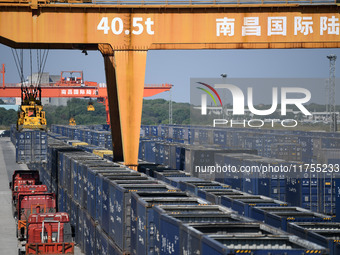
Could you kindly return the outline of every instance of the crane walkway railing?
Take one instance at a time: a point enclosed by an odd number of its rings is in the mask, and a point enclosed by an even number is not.
[[[188,1],[170,0],[159,1],[149,0],[135,1],[131,0],[121,1],[105,0],[93,0],[91,4],[102,4],[125,5],[260,5],[264,5],[269,4],[267,5],[284,4],[302,4],[300,5],[307,4],[313,4],[317,5],[322,4],[335,4],[338,2],[335,0],[281,0],[283,1],[277,0],[209,0],[186,0]]]
[[[59,5],[68,4],[76,5],[79,4],[96,4],[100,5],[137,6],[184,6],[198,6],[202,5],[206,6],[211,5],[213,6],[218,5],[240,5],[238,6],[247,5],[309,5],[335,5],[340,3],[340,0],[163,0],[138,0],[140,1],[132,0],[68,0],[36,0],[41,4],[61,4]],[[15,3],[30,4],[33,0],[0,0],[0,3]]]

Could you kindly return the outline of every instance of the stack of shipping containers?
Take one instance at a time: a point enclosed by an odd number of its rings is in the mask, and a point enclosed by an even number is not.
[[[168,125],[154,126],[142,126],[139,155],[140,160],[158,164],[158,172],[146,167],[145,172],[161,180],[157,181],[144,174],[135,172],[93,154],[96,151],[113,150],[110,132],[99,126],[75,127],[52,125],[50,135],[57,139],[50,139],[45,155],[37,157],[39,148],[32,145],[47,139],[46,133],[32,134],[23,137],[11,136],[12,141],[16,142],[17,155],[25,155],[17,160],[32,162],[31,167],[39,168],[43,180],[50,190],[57,194],[59,207],[69,213],[76,228],[76,240],[87,255],[93,251],[111,254],[128,252],[132,254],[184,254],[193,247],[199,251],[211,251],[213,245],[222,254],[223,247],[242,247],[226,235],[213,238],[206,233],[219,233],[225,230],[239,232],[234,222],[238,222],[241,229],[249,228],[269,236],[282,235],[282,244],[297,248],[290,254],[300,254],[303,244],[295,242],[295,238],[284,237],[278,228],[289,231],[301,237],[311,226],[300,224],[300,221],[321,222],[326,226],[340,208],[340,199],[337,199],[337,188],[340,184],[336,170],[317,174],[310,170],[319,167],[326,170],[340,164],[340,134],[334,133],[266,130],[256,129],[256,131],[239,128],[222,129],[218,128]],[[298,175],[266,174],[260,171],[248,171],[240,172],[241,166],[250,169],[258,169],[264,166],[285,166],[306,171]],[[212,209],[222,213],[228,224],[212,221],[209,215],[210,202],[223,206]],[[302,237],[325,247],[328,238],[318,233],[316,237]],[[184,215],[189,212],[191,216],[196,213],[207,216],[210,220],[197,223],[195,216],[175,218],[174,214]],[[266,222],[274,228],[248,222],[243,216]],[[217,166],[235,166],[238,171],[216,171]],[[35,147],[35,154],[30,156],[24,145]],[[208,200],[193,199],[187,192]],[[192,240],[198,238],[195,244],[186,239],[190,232]],[[207,231],[208,225],[216,227]],[[297,224],[290,227],[291,220]],[[332,245],[333,250],[338,249],[337,245]],[[228,212],[223,205],[233,210]],[[104,158],[113,158],[112,154]],[[42,165],[35,162],[47,162]],[[150,228],[153,232],[144,231]],[[235,225],[228,225],[230,221]],[[161,237],[161,241],[155,237]]]

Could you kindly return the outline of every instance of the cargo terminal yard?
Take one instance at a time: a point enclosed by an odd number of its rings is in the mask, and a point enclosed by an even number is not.
[[[75,229],[74,242],[84,254],[192,254],[300,254],[339,254],[339,241],[340,225],[336,216],[338,200],[335,192],[339,184],[335,175],[305,175],[292,178],[275,175],[249,176],[248,172],[238,175],[197,173],[193,170],[195,164],[209,165],[222,160],[235,166],[263,164],[286,164],[302,160],[312,163],[315,155],[329,164],[338,164],[337,148],[339,139],[337,134],[294,131],[289,132],[261,130],[254,132],[242,129],[225,129],[169,125],[153,126],[142,126],[141,134],[138,172],[113,162],[113,149],[108,125],[76,126],[52,125],[50,132],[34,130],[17,132],[14,125],[11,130],[11,139],[16,145],[17,162],[28,163],[28,169],[39,171],[41,182],[46,185],[48,190],[56,194],[58,210],[69,213],[71,226]],[[272,138],[270,145],[260,142],[262,134]],[[277,154],[276,147],[283,148],[286,153]],[[258,141],[250,145],[251,140]],[[307,149],[313,149],[312,154]]]
[[[330,62],[329,97],[326,109],[330,132],[324,132],[257,128],[215,127],[199,125],[173,125],[169,116],[169,125],[141,125],[147,55],[149,50],[266,49],[291,49],[340,48],[340,7],[337,1],[326,0],[314,1],[232,1],[82,1],[0,0],[0,43],[11,47],[20,79],[20,86],[5,86],[4,78],[0,90],[9,97],[22,96],[17,122],[10,127],[10,138],[0,138],[0,193],[2,205],[0,212],[2,226],[0,232],[1,254],[36,255],[78,254],[93,255],[307,255],[311,254],[340,255],[340,134],[337,130],[337,114],[335,100],[335,55],[327,55]],[[100,52],[103,58],[107,88],[84,82],[82,71],[77,79],[62,79],[53,86],[42,87],[41,80],[49,49],[77,50],[86,55],[92,50]],[[71,117],[68,125],[48,124],[42,101],[44,90],[57,97],[67,95],[84,98],[88,93],[90,100],[87,111],[95,111],[91,98],[98,98],[105,106],[107,124],[77,126],[75,118]],[[281,119],[285,118],[288,104],[296,105],[297,115],[311,115],[303,105],[311,98],[310,90],[302,88],[281,87],[281,111],[277,111],[277,88],[273,89],[273,103],[269,110],[259,110],[254,107],[249,86],[248,107],[253,117],[279,114]],[[215,88],[228,88],[233,96],[233,114],[246,116],[243,92],[236,85],[214,84]],[[222,99],[212,86],[200,82],[206,94],[201,94],[200,117],[207,115],[207,93],[223,114]],[[30,49],[31,81],[24,78],[24,58],[22,49]],[[36,49],[38,72],[36,85],[32,83],[33,72],[32,49]],[[170,91],[172,84],[164,84],[157,89]],[[302,98],[289,98],[288,93],[302,93]]]
[[[74,118],[68,125],[52,124],[48,129],[41,99],[41,86],[21,86],[22,100],[17,123],[10,126],[10,138],[1,138],[4,180],[9,182],[9,190],[3,192],[6,214],[4,225],[14,234],[5,245],[10,250],[17,250],[19,255],[44,254],[128,255],[151,254],[211,254],[221,255],[244,254],[263,255],[340,254],[340,224],[339,220],[340,204],[340,133],[332,132],[247,128],[233,128],[187,125],[142,125],[139,130],[138,161],[132,166],[116,159],[118,147],[114,144],[116,131],[107,124],[89,125],[76,125]],[[94,111],[93,104],[88,104],[88,111]]]

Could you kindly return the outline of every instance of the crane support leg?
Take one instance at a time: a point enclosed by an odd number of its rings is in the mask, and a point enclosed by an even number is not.
[[[144,84],[146,64],[147,51],[143,50],[141,51],[115,51],[113,56],[109,54],[103,54],[104,58],[106,74],[110,111],[112,135],[113,139],[115,161],[121,160],[123,155],[124,164],[136,170],[138,161],[138,154],[140,130],[142,111]]]
[[[114,149],[114,161],[123,161],[124,158],[123,155],[122,139],[120,118],[118,100],[117,89],[116,74],[114,66],[114,56],[109,54],[103,54],[104,58],[105,70],[107,86],[107,92],[108,96],[111,127],[112,138],[112,142]]]
[[[121,124],[124,159],[124,164],[136,170],[137,170],[138,156],[139,143],[141,120],[142,114],[143,96],[145,75],[146,65],[147,51],[115,51],[115,58],[117,67],[116,71],[118,92],[118,98],[120,113],[120,120]]]

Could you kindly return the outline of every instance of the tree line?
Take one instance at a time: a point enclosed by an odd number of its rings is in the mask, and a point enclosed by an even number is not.
[[[95,101],[92,101],[96,111],[87,111],[89,100],[79,99],[75,98],[68,101],[66,106],[44,105],[44,109],[48,126],[52,124],[61,124],[68,125],[70,117],[74,117],[77,125],[106,124],[106,113],[104,105]],[[155,99],[153,100],[144,100],[143,103],[142,124],[152,125],[163,124],[169,124],[169,102],[163,99]],[[190,124],[190,107],[188,103],[177,103],[173,102],[173,123],[180,124]],[[15,124],[19,114],[14,110],[7,110],[0,107],[0,126],[8,128],[11,124]],[[0,98],[0,104],[4,103]]]
[[[68,100],[67,106],[60,106],[48,105],[44,106],[48,127],[52,124],[62,124],[67,125],[71,117],[75,118],[77,125],[104,124],[106,123],[106,114],[104,105],[95,101],[92,101],[96,111],[87,111],[87,108],[89,101],[88,99],[75,99]],[[142,124],[148,125],[169,124],[169,101],[162,99],[143,99]],[[180,103],[172,102],[172,116],[174,124],[190,124],[190,113],[192,118],[198,120],[199,124],[211,123],[210,118],[214,118],[214,116],[200,116],[199,111],[195,110],[193,112],[193,107],[188,103]],[[16,123],[17,119],[17,112],[13,110],[5,110],[4,108],[0,108],[0,126],[4,127],[8,127],[12,124]],[[310,112],[319,111],[317,112],[325,111],[325,105],[319,105],[313,103],[305,106]],[[270,108],[270,105],[258,105],[257,109],[261,110]],[[279,118],[279,112],[276,112],[267,118]],[[228,109],[232,109],[232,105],[227,105]],[[0,104],[4,103],[0,98]]]

